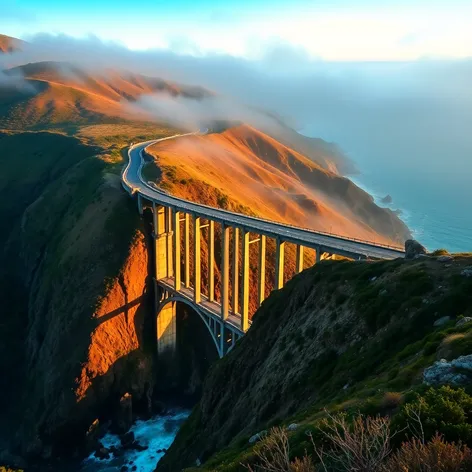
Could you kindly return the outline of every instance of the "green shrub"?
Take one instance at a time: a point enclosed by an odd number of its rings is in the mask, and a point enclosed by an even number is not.
[[[444,436],[446,441],[461,441],[467,444],[472,444],[472,397],[462,389],[455,389],[448,386],[443,386],[439,388],[430,388],[423,394],[417,394],[414,399],[406,403],[399,414],[393,419],[396,430],[404,430],[411,434],[418,436],[420,431],[425,440],[431,439],[438,433]]]

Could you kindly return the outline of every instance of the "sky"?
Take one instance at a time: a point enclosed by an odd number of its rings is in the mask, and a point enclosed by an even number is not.
[[[438,58],[462,58],[472,56],[472,29],[470,23],[472,4],[471,0],[297,0],[289,1],[271,0],[174,0],[170,1],[156,0],[0,0],[0,33],[27,39],[36,33],[63,34],[79,38],[93,35],[102,40],[117,42],[129,48],[140,50],[156,48],[168,49],[174,52],[199,56],[217,53],[258,60],[271,47],[280,43],[287,44],[311,58],[329,61],[397,61]]]

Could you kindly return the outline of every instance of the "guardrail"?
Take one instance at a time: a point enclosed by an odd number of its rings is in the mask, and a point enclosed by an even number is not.
[[[262,218],[258,218],[226,210],[213,207],[203,204],[190,201],[173,196],[161,190],[154,188],[144,181],[142,175],[142,170],[145,163],[142,155],[142,151],[147,152],[147,148],[155,143],[178,137],[199,134],[198,133],[189,133],[167,137],[156,140],[152,140],[137,144],[130,147],[128,153],[128,163],[124,169],[122,174],[122,178],[125,190],[132,194],[139,190],[139,188],[135,188],[127,181],[126,176],[128,170],[131,163],[130,153],[135,147],[144,145],[143,149],[140,154],[140,162],[138,170],[138,176],[144,186],[156,193],[160,193],[175,200],[188,204],[200,209],[202,214],[207,210],[215,211],[224,215],[239,215],[245,219],[275,225],[281,228],[294,229],[308,232],[314,235],[324,236],[341,241],[347,241],[395,251],[402,255],[404,254],[404,249],[400,246],[391,245],[337,234],[329,232],[305,228],[285,223],[276,222]]]

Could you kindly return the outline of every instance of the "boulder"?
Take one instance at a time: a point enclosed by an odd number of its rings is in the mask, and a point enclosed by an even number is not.
[[[124,448],[128,448],[132,446],[135,441],[135,437],[133,432],[131,431],[128,432],[120,436],[120,440],[121,444]]]
[[[299,425],[295,423],[293,423],[291,424],[287,427],[288,432],[289,431],[293,431],[297,430]]]
[[[467,385],[471,379],[469,373],[472,374],[472,355],[468,355],[466,356],[461,356],[453,361],[449,362],[444,359],[436,362],[431,366],[425,369],[423,375],[423,381],[428,385],[436,385],[449,384],[455,386]]]
[[[437,256],[437,260],[440,262],[445,263],[451,262],[453,261],[453,257],[449,255],[442,255],[438,257]]]
[[[264,438],[267,434],[267,431],[265,430],[262,431],[254,435],[249,438],[249,443],[252,444],[259,441]]]
[[[458,320],[455,326],[458,327],[463,325],[471,321],[472,321],[472,317],[463,317]]]
[[[405,258],[408,259],[413,259],[421,255],[425,255],[428,253],[427,252],[426,248],[417,241],[412,239],[405,241]]]
[[[385,197],[381,198],[381,202],[385,204],[391,204],[393,200],[391,196],[388,193]]]
[[[450,321],[451,317],[449,316],[444,316],[438,319],[434,322],[434,326],[437,327],[442,326]]]
[[[120,399],[118,411],[116,412],[115,421],[117,432],[123,434],[131,428],[133,422],[132,409],[132,397],[129,393],[125,393]]]
[[[464,269],[463,269],[461,273],[462,276],[468,277],[472,277],[472,267],[468,267]]]
[[[110,457],[110,453],[109,449],[108,449],[102,445],[100,445],[100,447],[96,450],[95,455],[98,459],[109,459]]]
[[[458,358],[451,361],[451,365],[456,368],[459,369],[465,370],[472,373],[472,354],[470,355],[466,355],[458,357]]]
[[[148,449],[148,446],[141,445],[139,442],[135,441],[134,441],[131,446],[134,450],[139,451],[143,451]]]

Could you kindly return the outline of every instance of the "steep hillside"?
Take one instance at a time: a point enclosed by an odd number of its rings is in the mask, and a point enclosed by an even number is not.
[[[153,94],[168,94],[172,96],[181,96],[194,99],[200,99],[209,93],[199,87],[183,86],[158,79],[125,72],[107,71],[93,74],[67,63],[51,62],[42,62],[29,64],[4,71],[6,75],[19,78],[8,87],[0,88],[0,128],[17,129],[33,128],[38,129],[97,123],[111,123],[135,121],[155,121],[140,108],[133,106],[133,102],[142,95]]]
[[[0,318],[0,376],[3,380],[0,403],[10,405],[0,419],[0,447],[5,439],[18,448],[18,454],[48,458],[52,454],[66,454],[81,447],[85,433],[94,419],[114,408],[123,394],[129,391],[137,403],[146,407],[152,387],[152,355],[147,351],[145,333],[153,333],[144,325],[150,301],[148,283],[148,246],[142,222],[132,202],[122,189],[119,174],[120,165],[100,146],[85,145],[80,140],[52,133],[0,133],[0,189],[5,197],[0,207],[1,236],[0,267],[0,292],[4,305]]]
[[[157,144],[149,148],[149,153],[156,157],[156,165],[164,170],[162,185],[175,194],[205,203],[206,195],[195,189],[200,181],[223,194],[231,201],[250,209],[254,213],[265,218],[366,240],[402,245],[409,235],[408,229],[392,211],[376,206],[371,196],[354,185],[351,181],[325,169],[311,159],[287,147],[265,134],[249,126],[241,125],[221,132],[202,136],[191,136]],[[152,171],[147,171],[146,175],[153,178]]]
[[[159,464],[156,471],[174,471],[203,462],[197,470],[225,472],[245,471],[244,463],[254,463],[254,445],[247,442],[251,436],[274,425],[296,424],[289,436],[291,454],[301,456],[312,447],[306,431],[319,438],[319,419],[324,416],[323,410],[367,413],[393,416],[398,428],[404,427],[405,415],[402,405],[416,400],[414,392],[424,394],[422,371],[439,359],[453,360],[472,351],[472,325],[469,318],[472,314],[472,278],[468,276],[472,262],[471,255],[457,255],[451,260],[442,261],[434,257],[409,261],[371,262],[327,261],[310,268],[294,278],[281,290],[272,293],[255,315],[251,329],[228,356],[217,362],[206,380],[201,401],[179,433],[169,452]],[[426,394],[425,405],[438,394],[437,410],[420,412],[432,416],[422,417],[428,437],[434,434],[436,426],[450,441],[460,439],[472,444],[471,396],[459,405],[461,394],[445,390]],[[464,365],[463,377],[459,377],[465,386],[470,385],[470,368]]]
[[[18,39],[8,36],[0,34],[0,54],[3,53],[9,53],[21,50],[22,46],[24,42]]]

